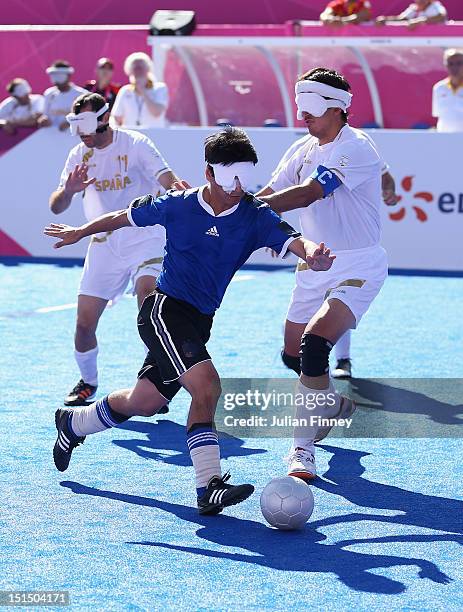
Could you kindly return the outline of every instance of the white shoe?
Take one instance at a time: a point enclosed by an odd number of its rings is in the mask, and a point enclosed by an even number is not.
[[[357,407],[355,401],[352,400],[344,396],[340,396],[340,404],[338,412],[329,418],[335,419],[339,419],[350,418],[355,411]],[[314,442],[318,442],[322,440],[327,437],[333,426],[319,426]]]
[[[316,477],[316,470],[314,454],[313,453],[302,448],[295,448],[291,453],[287,459],[288,463],[288,476],[297,477],[304,480],[309,480]]]

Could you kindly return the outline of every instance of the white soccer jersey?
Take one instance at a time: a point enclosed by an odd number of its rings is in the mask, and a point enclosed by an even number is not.
[[[292,157],[294,153],[312,137],[310,133],[308,133],[303,136],[294,142],[285,152],[272,174],[272,177],[276,175],[287,161]],[[389,165],[381,157],[381,162],[382,166],[381,173],[384,174],[390,170]],[[364,133],[364,134],[370,141],[376,149],[376,145],[368,134]]]
[[[48,116],[54,126],[58,126],[64,121],[66,117],[71,111],[74,100],[81,95],[88,93],[88,91],[72,83],[71,82],[69,91],[62,92],[55,86],[48,88],[44,93],[44,114]]]
[[[149,127],[165,127],[166,122],[165,117],[165,112],[156,117],[150,113],[143,98],[135,92],[133,85],[124,85],[119,91],[116,97],[112,111],[112,116],[122,117],[122,125],[130,127],[140,126]],[[168,104],[168,90],[166,84],[162,82],[156,82],[153,86],[145,91],[152,101],[167,108]]]
[[[341,130],[334,141],[324,145],[318,145],[318,139],[310,135],[304,138],[301,145],[286,162],[278,167],[269,184],[273,190],[277,191],[305,183],[320,164],[338,175],[342,184],[330,195],[300,210],[300,222],[303,235],[316,242],[325,242],[334,251],[340,251],[361,249],[380,244],[380,207],[382,202],[381,183],[381,175],[384,165],[371,139],[362,131],[346,125]]]
[[[451,87],[450,80],[447,78],[438,82],[433,86],[432,105],[432,115],[438,119],[437,124],[437,131],[442,132],[463,132],[463,86],[455,90]]]
[[[88,166],[88,177],[98,179],[85,190],[83,201],[85,216],[90,221],[101,215],[126,208],[134,198],[150,193],[156,194],[163,189],[158,181],[159,177],[170,169],[167,163],[149,138],[139,132],[119,129],[113,129],[113,143],[102,149],[89,149],[81,142],[71,150],[60,178],[59,189],[64,186],[69,175],[76,165],[84,163]],[[164,236],[164,228],[157,226],[151,228],[124,228],[110,235],[109,239],[112,247],[121,255],[127,246],[150,238]]]
[[[4,100],[0,104],[0,119],[5,119],[14,122],[21,122],[29,119],[36,115],[43,113],[44,101],[43,96],[35,94],[29,94],[29,103],[25,105],[19,104],[18,100],[12,96]]]

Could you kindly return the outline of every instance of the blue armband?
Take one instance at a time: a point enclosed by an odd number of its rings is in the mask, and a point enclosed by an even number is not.
[[[329,195],[337,188],[341,185],[341,182],[337,175],[332,171],[321,165],[319,165],[315,171],[311,174],[310,178],[317,181],[321,186],[325,197]]]

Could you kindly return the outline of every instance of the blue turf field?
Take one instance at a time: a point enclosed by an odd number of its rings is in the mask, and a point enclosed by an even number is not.
[[[54,470],[51,454],[55,433],[52,414],[77,376],[72,354],[75,291],[81,269],[29,264],[0,268],[0,316],[2,391],[0,418],[2,468],[0,474],[1,490],[0,589],[69,589],[73,608],[107,610],[300,610],[309,607],[316,610],[461,610],[463,606],[461,545],[463,541],[462,448],[461,439],[327,439],[317,455],[320,478],[314,486],[315,512],[305,531],[297,533],[280,533],[265,526],[259,510],[259,495],[217,517],[199,517],[194,506],[193,475],[183,436],[188,399],[183,393],[174,400],[169,416],[157,419],[129,421],[123,428],[90,437],[74,454],[70,469],[63,475]],[[463,279],[391,277],[353,339],[356,377],[461,377],[463,366],[463,331],[461,323]],[[282,323],[293,277],[287,270],[269,273],[243,270],[231,286],[214,324],[210,350],[222,377],[290,377],[279,361]],[[104,314],[99,332],[101,393],[131,385],[144,354],[136,333],[134,300],[125,299]],[[235,480],[251,481],[259,493],[270,477],[284,473],[285,440],[231,439],[224,445],[223,469],[230,469]],[[454,424],[463,421],[462,401],[441,406]],[[423,396],[416,396],[415,409],[430,406]],[[430,415],[430,422],[438,427],[439,415]]]

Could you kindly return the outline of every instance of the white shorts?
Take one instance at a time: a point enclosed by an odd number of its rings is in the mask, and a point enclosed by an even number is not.
[[[382,287],[387,276],[388,265],[386,252],[380,245],[348,251],[335,251],[336,258],[330,270],[317,272],[307,269],[303,260],[299,261],[296,272],[296,285],[293,291],[287,314],[287,320],[296,323],[307,324],[313,316],[319,309],[325,300],[338,299],[347,305],[354,315],[357,325]]]
[[[158,277],[162,266],[162,256],[164,243],[152,239],[129,245],[127,249],[127,255],[123,257],[115,252],[106,236],[92,237],[87,253],[77,295],[86,295],[114,301],[125,292],[128,285],[132,281],[132,293],[134,293],[136,281],[143,276]]]

